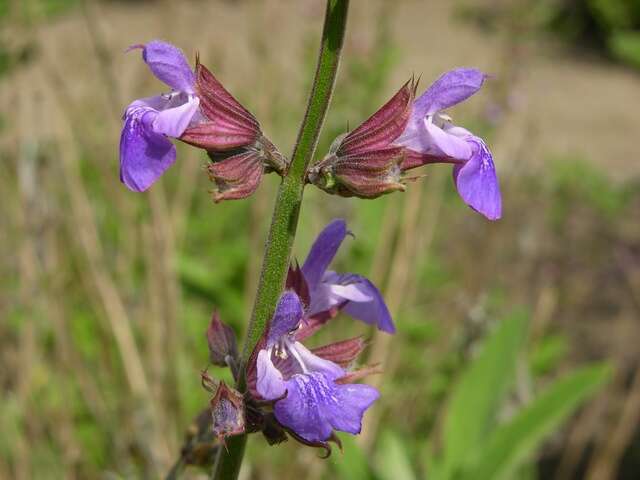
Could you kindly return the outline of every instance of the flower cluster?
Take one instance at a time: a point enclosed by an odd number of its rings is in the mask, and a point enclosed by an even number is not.
[[[349,233],[343,220],[334,220],[318,236],[301,268],[295,267],[290,268],[287,286],[279,301],[268,327],[253,353],[247,369],[248,390],[242,405],[237,401],[239,394],[231,395],[227,386],[221,383],[213,402],[214,431],[222,437],[242,432],[262,430],[271,443],[282,441],[287,433],[304,444],[328,448],[328,441],[336,441],[335,430],[356,434],[360,432],[363,414],[380,395],[374,387],[353,382],[377,370],[373,367],[352,368],[354,363],[366,345],[362,337],[351,338],[309,350],[302,342],[342,311],[348,315],[392,334],[395,328],[389,312],[377,288],[366,278],[353,273],[340,274],[328,269],[342,242]],[[235,341],[228,328],[222,325],[216,314],[207,332],[212,363],[234,365],[229,353],[235,350]],[[244,416],[237,413],[244,410]]]
[[[142,49],[142,57],[154,75],[172,89],[171,93],[135,100],[126,109],[120,143],[120,179],[129,189],[140,192],[149,188],[176,160],[176,148],[168,138],[174,138],[207,151],[211,161],[207,168],[209,175],[217,188],[213,200],[238,199],[251,195],[257,188],[264,172],[274,171],[282,174],[286,168],[286,160],[262,132],[258,120],[224,88],[210,71],[196,59],[196,68],[192,70],[182,52],[174,46],[160,41],[152,41],[144,45],[134,45],[129,49]]]
[[[334,220],[320,233],[301,267],[297,263],[289,268],[286,285],[268,325],[245,366],[239,355],[234,332],[214,313],[207,334],[211,364],[230,368],[235,379],[246,385],[246,392],[239,392],[203,374],[203,383],[215,394],[211,402],[212,433],[223,441],[227,436],[260,431],[271,444],[284,441],[288,435],[305,444],[329,448],[328,441],[338,441],[335,432],[360,433],[364,413],[380,396],[375,387],[355,382],[376,371],[376,366],[354,367],[357,358],[366,345],[362,337],[351,338],[309,350],[302,342],[327,324],[341,312],[391,335],[396,329],[380,292],[367,278],[354,273],[337,273],[329,268],[341,244],[350,233],[344,220]],[[443,111],[469,98],[481,88],[487,76],[477,69],[461,68],[445,73],[417,98],[417,81],[412,78],[383,106],[357,128],[336,138],[326,156],[299,175],[298,182],[312,184],[329,193],[348,197],[375,198],[388,193],[405,190],[408,170],[434,163],[452,164],[454,185],[465,203],[492,221],[502,215],[501,195],[492,155],[482,138],[455,124]],[[206,169],[215,186],[214,201],[246,198],[256,190],[265,172],[286,176],[289,163],[262,131],[258,120],[230,94],[197,57],[193,70],[180,49],[159,40],[136,46],[152,73],[172,90],[168,93],[136,100],[126,108],[120,143],[120,179],[131,191],[145,191],[177,160],[173,138],[206,151],[210,161]]]

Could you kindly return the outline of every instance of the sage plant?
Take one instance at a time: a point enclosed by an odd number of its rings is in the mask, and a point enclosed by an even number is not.
[[[446,73],[416,99],[417,83],[413,77],[384,105],[358,127],[338,137],[322,160],[311,162],[335,82],[346,26],[349,0],[328,0],[317,68],[306,111],[292,155],[288,160],[264,134],[257,119],[232,96],[196,56],[193,68],[176,46],[157,40],[130,48],[142,50],[142,58],[153,74],[171,89],[168,93],[136,100],[126,108],[120,144],[120,180],[132,191],[146,191],[177,160],[173,138],[206,151],[210,161],[206,170],[214,185],[214,201],[248,198],[256,189],[264,174],[273,173],[282,176],[267,242],[252,316],[248,324],[243,351],[239,350],[233,330],[215,312],[206,333],[212,365],[230,368],[235,380],[234,388],[203,374],[203,383],[213,394],[210,407],[210,430],[220,443],[211,478],[237,479],[248,434],[261,432],[270,445],[290,439],[331,452],[329,442],[340,443],[335,431],[359,434],[366,410],[381,396],[377,389],[359,381],[378,371],[376,366],[357,366],[357,358],[366,345],[362,337],[349,338],[310,350],[302,342],[321,328],[332,328],[331,320],[341,313],[392,335],[396,328],[380,292],[372,282],[357,273],[339,273],[329,270],[333,257],[349,233],[345,220],[335,219],[319,234],[302,266],[290,261],[305,186],[311,184],[333,195],[371,199],[407,188],[407,170],[439,163],[451,163],[455,185],[464,202],[492,221],[501,217],[501,197],[492,156],[484,140],[456,125],[444,111],[478,92],[487,77],[477,69],[459,68]]]

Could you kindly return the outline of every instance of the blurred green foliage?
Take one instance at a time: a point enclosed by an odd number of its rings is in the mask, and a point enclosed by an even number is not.
[[[640,2],[633,0],[524,0],[502,2],[458,0],[458,12],[460,17],[471,21],[484,30],[496,33],[499,28],[506,26],[513,29],[519,33],[518,41],[522,41],[526,38],[533,39],[542,31],[551,32],[573,47],[589,49],[605,53],[610,58],[634,68],[640,68]]]
[[[635,0],[585,0],[575,1],[566,0],[552,4],[549,26],[559,32],[571,41],[580,43],[585,42],[607,49],[618,60],[636,68],[640,68],[640,3]]]
[[[608,46],[611,51],[617,58],[633,67],[640,70],[640,31],[619,30],[611,34],[608,42]]]
[[[434,453],[435,436],[417,443],[420,449],[427,452],[423,474],[412,461],[411,453],[416,445],[387,428],[381,435],[371,462],[351,437],[343,436],[345,457],[331,461],[340,477],[358,480],[416,480],[420,478],[435,480],[491,480],[522,479],[527,471],[530,478],[536,478],[531,461],[544,439],[551,435],[571,413],[604,385],[610,376],[610,368],[602,363],[584,367],[547,385],[528,400],[510,399],[518,406],[510,408],[509,418],[501,419],[502,406],[513,394],[517,376],[522,377],[528,370],[525,353],[528,316],[519,312],[499,323],[486,340],[479,353],[463,370],[454,384],[451,396],[442,407],[447,413],[440,433],[442,446],[438,454]],[[522,372],[516,375],[517,366],[523,366]]]
[[[43,20],[62,14],[79,5],[82,0],[22,0],[18,1],[6,0],[0,0],[0,19],[6,18],[11,14],[16,16],[27,22],[35,22]]]

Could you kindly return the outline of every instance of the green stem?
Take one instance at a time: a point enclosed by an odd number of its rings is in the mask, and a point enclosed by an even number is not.
[[[297,227],[305,182],[306,173],[315,151],[324,119],[326,115],[333,91],[345,33],[349,0],[328,0],[326,11],[320,51],[312,89],[305,114],[287,173],[280,186],[270,228],[259,282],[251,320],[248,327],[243,353],[243,363],[246,364],[273,313],[284,286]],[[235,480],[239,474],[247,439],[244,435],[230,438],[227,444],[227,450],[221,449],[217,457],[212,480]],[[245,381],[242,372],[237,387],[242,391],[245,387]]]
[[[290,167],[280,187],[273,216],[264,257],[262,270],[252,316],[248,329],[244,347],[243,358],[246,362],[262,334],[282,291],[289,264],[291,251],[295,236],[308,166],[314,154],[321,129],[332,95],[343,42],[349,1],[345,0],[328,0],[321,46],[315,77],[306,112],[291,159]]]

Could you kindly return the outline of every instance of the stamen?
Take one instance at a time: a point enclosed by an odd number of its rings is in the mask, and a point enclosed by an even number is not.
[[[281,340],[275,347],[275,356],[285,361],[288,357],[287,351],[285,346]]]
[[[168,101],[169,100],[173,99],[176,96],[180,94],[180,92],[172,91],[173,92],[163,93],[160,95],[163,99]]]
[[[453,122],[452,118],[447,114],[440,112],[438,112],[433,115],[427,117],[427,120],[431,120],[431,123],[441,128],[448,124],[452,124]]]
[[[308,374],[309,372],[304,363],[304,362],[297,351],[291,343],[287,340],[287,346],[289,351],[298,363],[304,374]]]

